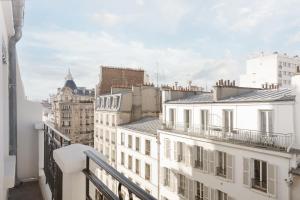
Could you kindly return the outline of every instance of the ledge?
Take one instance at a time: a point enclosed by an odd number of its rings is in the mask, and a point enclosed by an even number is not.
[[[54,150],[53,155],[55,161],[63,172],[68,174],[76,172],[80,172],[85,168],[86,164],[86,155],[82,152],[89,150],[96,154],[97,155],[102,159],[106,161],[106,159],[103,155],[98,152],[93,148],[92,147],[80,144],[73,144]]]
[[[15,185],[15,177],[16,161],[16,156],[9,156],[5,158],[5,173],[4,178],[5,184],[7,188],[13,188]]]

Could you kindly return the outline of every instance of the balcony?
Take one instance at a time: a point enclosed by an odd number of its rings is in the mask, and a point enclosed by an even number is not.
[[[192,125],[188,127],[183,123],[175,123],[177,124],[172,123],[166,123],[163,130],[167,131],[171,131],[195,137],[199,137],[209,139],[241,145],[245,145],[250,146],[262,148],[267,148],[271,150],[282,151],[287,151],[292,146],[294,139],[294,133],[277,133],[273,132],[265,133],[260,131],[234,128],[234,129],[226,131],[223,127],[215,126],[210,126],[205,130],[201,130],[200,125]]]
[[[203,169],[203,162],[199,160],[195,160],[194,167],[196,168]]]
[[[255,189],[256,189],[263,192],[267,192],[267,182],[265,181],[263,181],[257,178],[253,178],[251,181],[252,185],[252,188]]]
[[[216,167],[216,175],[221,177],[226,178],[226,169],[221,167]]]
[[[124,199],[124,189],[128,192],[130,199],[136,198],[140,199],[155,200],[155,198],[128,179],[107,163],[107,159],[101,154],[91,147],[80,144],[71,144],[71,140],[47,123],[43,123],[36,127],[39,133],[38,138],[39,136],[39,179],[36,181],[25,183],[10,190],[9,195],[9,200],[26,199],[34,199],[38,200],[43,199],[48,200],[70,200],[95,199],[96,195],[101,196],[105,199],[111,199],[115,200],[120,199]],[[105,183],[96,175],[99,170],[103,170],[115,180],[118,186],[118,192],[114,193],[111,189],[107,187]]]

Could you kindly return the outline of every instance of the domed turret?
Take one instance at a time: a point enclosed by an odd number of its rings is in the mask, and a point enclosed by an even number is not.
[[[66,81],[64,87],[68,87],[73,90],[77,89],[77,87],[73,79],[70,69],[69,68],[67,76],[65,78]]]

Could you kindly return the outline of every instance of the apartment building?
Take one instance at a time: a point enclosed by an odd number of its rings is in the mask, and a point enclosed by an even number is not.
[[[299,167],[300,127],[299,123],[300,112],[299,101],[300,75],[296,74],[292,79],[292,89],[262,89],[237,87],[234,82],[219,80],[211,93],[172,90],[168,89],[163,91],[162,95],[163,107],[162,117],[163,121],[163,128],[158,131],[160,142],[160,198],[164,200],[188,199],[193,200],[236,200],[299,199]]]
[[[140,85],[147,83],[147,76],[145,76],[144,70],[140,69],[124,68],[109,66],[101,66],[100,68],[99,81],[96,88],[97,96],[99,95],[106,94],[111,92],[111,87],[114,86],[119,86],[128,87]]]
[[[121,87],[111,87],[111,94],[101,95],[96,97],[95,114],[95,124],[94,147],[96,150],[105,155],[109,164],[117,169],[117,126],[131,122],[132,122],[147,116],[153,117],[158,116],[160,109],[160,90],[152,85],[141,85],[143,86]],[[117,192],[114,181],[107,177],[106,182],[113,191]],[[103,176],[100,171],[98,176],[105,177],[105,173]]]
[[[266,54],[262,53],[259,55],[249,59],[246,62],[246,74],[240,76],[240,86],[245,87],[254,87],[261,88],[264,83],[272,87],[272,84],[283,88],[287,88],[291,87],[291,78],[296,72],[297,66],[300,66],[300,58],[297,56],[292,57],[285,54],[279,54],[277,51],[272,54]]]
[[[69,137],[72,141],[72,143],[80,143],[88,145],[93,146],[94,124],[94,99],[95,94],[93,89],[87,89],[84,87],[78,87],[73,79],[70,69],[65,79],[66,80],[63,88],[59,88],[55,97],[52,104],[54,113],[54,124],[56,128]]]
[[[161,126],[160,120],[156,117],[145,117],[137,121],[122,125],[117,127],[117,162],[117,170],[123,174],[143,189],[148,193],[157,198],[158,198],[158,150],[157,135],[157,131]],[[124,191],[124,194],[129,194],[125,193],[128,191]]]

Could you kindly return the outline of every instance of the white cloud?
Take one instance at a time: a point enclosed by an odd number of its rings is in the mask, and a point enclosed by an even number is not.
[[[27,48],[44,48],[51,52],[48,56],[47,60],[43,60],[43,64],[37,65],[34,60],[22,55],[22,61],[24,70],[31,70],[30,78],[26,76],[25,85],[28,89],[29,95],[34,97],[47,96],[48,92],[56,90],[57,84],[51,85],[55,81],[61,83],[68,67],[73,71],[74,77],[78,84],[90,87],[94,87],[98,80],[99,66],[103,65],[126,66],[136,68],[142,67],[148,72],[155,82],[155,73],[159,71],[160,83],[171,83],[178,81],[183,84],[186,84],[188,80],[192,80],[196,83],[214,82],[218,78],[237,78],[239,67],[238,62],[234,60],[230,53],[226,53],[226,57],[222,58],[203,58],[200,53],[190,49],[172,48],[150,48],[144,45],[142,42],[136,41],[123,42],[113,36],[103,32],[93,34],[85,32],[63,30],[49,31],[38,31],[27,33]],[[40,82],[39,87],[34,86],[38,82]],[[159,62],[159,68],[155,65]],[[35,81],[32,81],[32,77],[35,77]],[[26,49],[21,50],[26,52]],[[53,77],[52,73],[56,74]]]
[[[106,12],[97,12],[99,13],[95,13],[91,16],[92,20],[93,20],[101,25],[108,26],[113,26],[117,25],[123,21],[122,17],[112,13]]]

